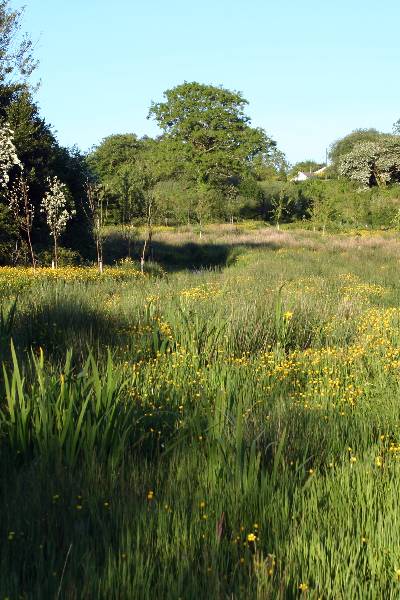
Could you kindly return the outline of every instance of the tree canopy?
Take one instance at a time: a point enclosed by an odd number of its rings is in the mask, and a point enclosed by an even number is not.
[[[373,128],[367,129],[357,129],[345,136],[333,142],[330,148],[329,157],[334,166],[336,168],[341,157],[351,152],[356,145],[365,142],[373,142],[386,135]]]
[[[48,189],[47,179],[57,177],[68,187],[68,193],[76,209],[75,217],[69,224],[63,241],[70,246],[81,249],[88,247],[90,233],[84,225],[84,206],[85,202],[84,183],[87,173],[87,168],[81,154],[76,148],[68,149],[60,146],[50,126],[40,114],[34,98],[34,90],[29,79],[36,65],[32,52],[33,45],[28,36],[21,33],[21,19],[24,11],[11,8],[9,0],[0,0],[0,126],[9,126],[13,133],[13,142],[22,168],[15,167],[9,171],[9,190],[3,190],[0,199],[0,238],[12,240],[18,234],[14,217],[10,212],[8,195],[11,189],[19,189],[19,181],[22,169],[24,180],[23,189],[29,192],[29,203],[33,208],[33,239],[40,246],[46,246],[49,241],[49,232],[44,217],[40,213],[40,204]],[[0,260],[9,260],[10,255],[6,244],[0,246]]]
[[[353,147],[353,149],[340,158],[338,166],[339,172],[342,176],[350,178],[365,187],[382,186],[400,181],[400,140],[398,136],[381,136],[374,141],[367,141],[359,143]]]
[[[21,21],[24,9],[12,9],[9,0],[0,0],[0,82],[2,85],[19,82],[27,80],[34,70],[37,64],[33,56],[33,45],[32,41],[27,34],[21,34]]]
[[[252,159],[259,154],[266,153],[275,147],[276,143],[270,139],[262,129],[250,127],[250,118],[243,112],[247,102],[240,92],[233,92],[223,88],[194,82],[190,83],[186,82],[164,92],[165,102],[152,103],[148,116],[154,118],[170,143],[170,149],[174,152],[177,161],[188,176],[197,183],[222,188],[228,186],[243,175],[244,171],[249,168]]]

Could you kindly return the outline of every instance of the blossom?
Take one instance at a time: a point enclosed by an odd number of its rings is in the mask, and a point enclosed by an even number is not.
[[[6,188],[9,181],[9,172],[13,166],[19,166],[22,170],[22,165],[18,157],[14,143],[14,133],[6,122],[0,129],[0,187]]]
[[[299,588],[298,589],[302,592],[306,592],[308,589],[308,584],[304,582],[303,582],[299,584]]]
[[[47,179],[49,188],[44,197],[41,204],[41,212],[45,214],[48,226],[49,226],[52,237],[57,239],[65,229],[67,222],[75,212],[74,210],[67,211],[67,189],[65,185],[59,181],[57,177]]]

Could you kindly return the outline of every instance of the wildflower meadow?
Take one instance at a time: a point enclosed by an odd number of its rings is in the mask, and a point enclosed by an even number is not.
[[[1,358],[4,364],[0,418],[0,464],[2,484],[0,495],[0,598],[77,598],[260,599],[394,599],[400,597],[400,555],[398,485],[400,470],[399,375],[400,371],[399,242],[395,233],[333,235],[268,227],[254,229],[232,225],[206,228],[201,239],[191,231],[160,228],[153,241],[177,256],[197,237],[197,265],[169,268],[165,264],[141,273],[138,264],[128,261],[99,273],[94,267],[0,268],[0,283],[3,299],[0,323]],[[212,252],[225,263],[206,266]]]

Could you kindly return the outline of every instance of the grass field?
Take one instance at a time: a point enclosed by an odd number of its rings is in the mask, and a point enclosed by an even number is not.
[[[72,267],[50,270],[0,269],[0,288],[3,300],[0,336],[1,360],[5,362],[0,409],[0,599],[236,599],[400,599],[399,477],[400,473],[400,241],[391,233],[332,236],[309,232],[215,225],[202,232],[161,230],[155,235],[154,264],[144,276],[130,262],[107,268],[101,277],[92,269]]]

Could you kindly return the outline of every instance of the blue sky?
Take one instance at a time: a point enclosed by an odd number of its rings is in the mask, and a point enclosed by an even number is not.
[[[146,119],[150,102],[161,100],[163,91],[184,81],[200,81],[242,91],[249,102],[248,111],[254,125],[261,126],[276,140],[291,162],[307,158],[324,159],[326,149],[332,141],[358,127],[374,127],[389,132],[393,122],[400,117],[400,46],[398,30],[400,7],[398,0],[386,0],[380,3],[368,0],[304,1],[290,0],[204,0],[197,2],[178,0],[25,0],[26,8],[24,27],[37,42],[36,54],[40,61],[38,73],[42,84],[37,96],[43,115],[53,126],[61,143],[87,149],[109,134],[125,132],[153,135],[157,133],[156,125]]]

